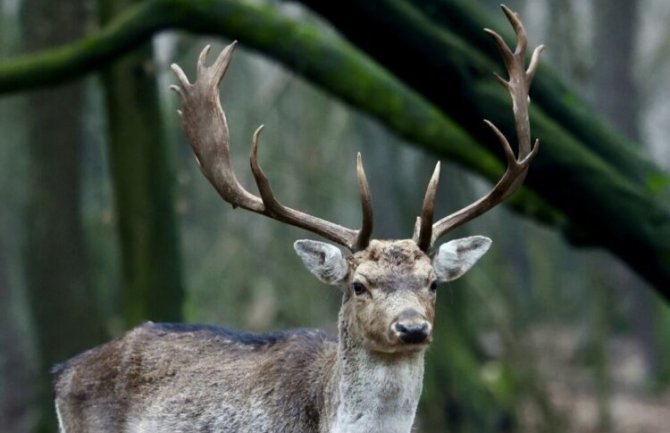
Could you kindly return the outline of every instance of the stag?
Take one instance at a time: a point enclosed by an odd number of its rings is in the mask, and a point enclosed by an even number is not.
[[[528,89],[537,67],[542,45],[534,50],[527,70],[525,64],[527,41],[525,30],[517,14],[502,6],[518,38],[514,53],[497,33],[487,29],[500,50],[510,79],[496,76],[512,97],[518,143],[517,156],[506,138],[492,123],[486,122],[502,144],[508,168],[490,192],[472,204],[433,223],[434,203],[440,169],[439,161],[430,180],[411,240],[371,240],[373,216],[370,194],[360,154],[357,158],[357,173],[362,209],[362,227],[355,231],[280,204],[256,158],[260,128],[253,135],[250,163],[260,196],[252,194],[239,183],[231,165],[228,128],[217,90],[230,62],[235,43],[226,47],[211,66],[204,65],[210,47],[204,48],[197,63],[197,80],[191,84],[179,65],[172,66],[180,85],[171,87],[181,96],[181,122],[203,173],[225,201],[233,205],[315,233],[347,249],[346,253],[332,244],[311,240],[298,240],[293,247],[309,271],[324,283],[339,286],[343,296],[336,339],[319,330],[302,329],[263,334],[235,331],[213,326],[147,323],[110,342],[76,356],[55,369],[55,401],[61,433],[177,432],[256,433],[286,432],[305,433],[410,433],[421,392],[425,352],[432,339],[437,284],[461,278],[489,248],[491,240],[482,236],[465,237],[433,247],[443,235],[502,202],[521,185],[539,143],[531,144],[528,111]]]

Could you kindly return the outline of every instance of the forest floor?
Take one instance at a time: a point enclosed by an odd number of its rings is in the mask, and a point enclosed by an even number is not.
[[[617,337],[610,339],[606,349],[607,374],[609,378],[608,387],[604,392],[598,392],[598,386],[593,369],[584,360],[584,338],[577,330],[568,328],[545,327],[533,330],[529,338],[535,352],[537,373],[545,384],[550,402],[565,422],[565,428],[557,430],[572,433],[670,433],[670,391],[655,392],[648,379],[643,357],[637,342],[629,337]],[[606,397],[599,399],[599,394]],[[529,418],[528,423],[534,424]]]

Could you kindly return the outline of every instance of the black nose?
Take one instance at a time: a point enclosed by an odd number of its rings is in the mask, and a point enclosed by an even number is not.
[[[407,322],[399,321],[394,324],[394,330],[401,341],[405,343],[415,344],[424,342],[428,337],[429,328],[428,323],[424,321],[418,322]]]

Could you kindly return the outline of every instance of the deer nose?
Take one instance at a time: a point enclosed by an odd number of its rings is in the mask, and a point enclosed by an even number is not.
[[[401,313],[396,321],[392,325],[392,329],[396,336],[404,343],[413,344],[424,343],[429,338],[431,331],[431,324],[420,314],[413,310],[406,310]]]

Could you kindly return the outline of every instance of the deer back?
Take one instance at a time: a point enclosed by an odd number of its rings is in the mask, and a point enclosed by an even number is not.
[[[56,368],[55,386],[58,410],[63,432],[147,432],[208,431],[220,433],[246,431],[267,432],[290,431],[317,432],[328,375],[335,359],[336,341],[320,330],[302,329],[266,334],[256,334],[209,326],[146,323],[120,338],[83,353]]]

